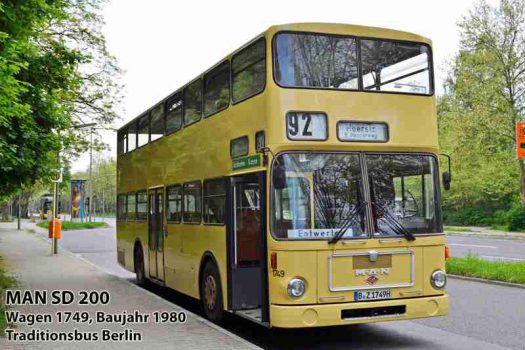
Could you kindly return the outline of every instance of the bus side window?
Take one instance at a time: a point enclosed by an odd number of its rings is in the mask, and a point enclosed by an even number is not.
[[[145,190],[137,192],[136,203],[137,210],[136,215],[136,220],[146,221],[147,217],[147,194]]]
[[[167,221],[169,222],[176,223],[180,223],[181,219],[182,211],[182,202],[181,185],[175,185],[167,188],[167,199],[166,203],[167,209],[166,207]]]
[[[149,113],[139,118],[137,125],[137,130],[138,134],[137,141],[137,147],[140,147],[146,145],[149,141],[150,118],[150,117]]]
[[[136,219],[135,214],[136,216],[136,194],[134,193],[129,193],[127,196],[127,220],[134,220]]]
[[[200,120],[202,113],[202,79],[198,79],[187,86],[184,90],[183,106],[184,112],[184,126],[192,124]]]
[[[120,194],[118,195],[117,204],[117,220],[126,220],[127,210],[126,205],[126,195],[124,194]]]
[[[182,102],[182,92],[178,92],[167,100],[165,109],[166,111],[166,118],[165,122],[166,134],[169,134],[178,130],[182,127],[182,117],[183,113]]]
[[[156,140],[160,138],[164,135],[164,104],[160,104],[153,108],[151,112],[150,135],[150,140],[152,141]]]
[[[201,223],[201,181],[195,181],[183,184],[183,221],[187,223]]]
[[[124,129],[120,131],[119,130],[118,135],[117,154],[119,155],[127,153],[127,131],[128,130]]]
[[[127,149],[128,152],[133,151],[136,147],[137,143],[137,121],[135,120],[128,126],[127,143],[128,146]]]
[[[266,62],[266,57],[265,38],[260,39],[232,57],[232,99],[233,103],[239,102],[257,94],[263,91],[265,86]]]
[[[229,93],[230,89],[230,66],[228,61],[225,61],[216,68],[207,74],[204,79],[204,115],[207,117],[222,110],[228,108],[230,97]]]
[[[225,205],[226,191],[225,180],[221,178],[222,179],[206,180],[204,183],[204,192],[203,196],[204,206],[203,218],[205,223],[219,224],[223,224],[225,221]]]

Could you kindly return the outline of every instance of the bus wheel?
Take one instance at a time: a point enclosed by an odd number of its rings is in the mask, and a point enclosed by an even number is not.
[[[210,320],[217,323],[221,321],[223,316],[223,299],[219,273],[217,268],[213,263],[209,262],[205,265],[200,281],[201,301],[205,316]]]
[[[139,285],[144,285],[146,282],[145,271],[144,266],[144,262],[142,249],[140,246],[135,249],[134,266],[134,268],[136,276],[136,283]]]

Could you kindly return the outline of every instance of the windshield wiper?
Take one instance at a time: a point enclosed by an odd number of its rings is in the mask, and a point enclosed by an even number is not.
[[[377,203],[372,201],[372,204],[376,209],[377,214],[384,218],[387,225],[397,234],[403,234],[408,241],[414,241],[416,238],[386,209]]]
[[[360,214],[361,210],[366,206],[367,202],[365,201],[359,205],[355,207],[349,215],[346,221],[340,229],[338,230],[330,241],[328,241],[329,244],[333,244],[340,240],[344,235],[348,229],[349,228],[354,224],[358,217],[358,214]]]

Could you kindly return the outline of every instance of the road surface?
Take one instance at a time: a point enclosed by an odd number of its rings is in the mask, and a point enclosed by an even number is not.
[[[457,256],[476,255],[483,259],[494,260],[521,261],[525,263],[525,240],[513,239],[507,239],[483,238],[460,236],[447,236],[447,244],[450,248],[452,256]]]
[[[450,279],[446,289],[450,296],[450,316],[420,320],[301,330],[269,330],[232,315],[228,317],[222,327],[263,348],[270,349],[333,349],[337,348],[360,349],[476,349],[525,349],[525,289],[516,288],[454,279]],[[133,279],[134,275],[121,268],[116,261],[116,241],[114,227],[105,229],[70,231],[64,233],[59,245],[105,270],[122,278]],[[525,257],[525,241],[483,238],[453,237],[447,238],[453,255],[478,254],[520,259]],[[199,312],[198,302],[166,288],[150,285],[148,289],[168,300],[194,312]]]

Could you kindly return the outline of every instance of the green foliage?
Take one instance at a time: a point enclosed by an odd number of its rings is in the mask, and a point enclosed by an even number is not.
[[[73,130],[72,125],[95,120],[103,125],[111,122],[117,117],[114,109],[118,99],[118,87],[112,80],[120,72],[113,59],[106,50],[104,38],[100,32],[101,19],[98,13],[103,0],[31,0],[19,1],[11,0],[0,3],[0,195],[9,195],[26,185],[32,185],[38,178],[48,177],[53,168],[57,168],[57,155],[59,151],[66,160],[85,148],[87,143],[81,141],[84,131]]]
[[[465,207],[456,211],[445,211],[443,216],[444,222],[448,225],[461,225],[484,226],[490,226],[498,230],[511,231],[525,231],[525,209],[521,204],[516,202],[507,210],[500,210],[492,211],[479,207]]]
[[[448,225],[487,226],[493,225],[493,218],[491,213],[478,207],[473,206],[469,206],[453,211],[444,211],[443,216],[443,221]]]
[[[525,230],[525,209],[519,204],[514,204],[511,208],[505,215],[505,223],[509,231],[516,231]]]
[[[457,275],[487,279],[515,283],[525,284],[525,262],[486,261],[475,256],[468,256],[466,257],[452,257],[446,264],[447,273]]]
[[[525,178],[525,164],[515,159],[515,126],[525,108],[525,69],[525,2],[521,0],[502,0],[498,7],[492,7],[481,0],[459,24],[461,43],[460,50],[450,66],[450,72],[445,87],[445,94],[438,101],[438,121],[441,151],[452,156],[452,190],[443,194],[444,219],[450,224],[490,225],[494,222],[508,222],[507,212],[513,203],[525,199]]]
[[[5,318],[5,302],[4,300],[5,290],[16,285],[16,282],[14,278],[10,276],[4,268],[2,263],[2,259],[0,256],[0,336],[4,336],[4,331],[8,326],[7,322]]]
[[[69,230],[88,229],[101,228],[110,226],[107,223],[103,222],[78,222],[62,221],[61,226],[62,224],[62,230]],[[37,224],[37,226],[42,227],[40,228],[48,229],[48,224],[50,224],[46,221],[42,221]]]

